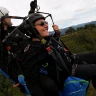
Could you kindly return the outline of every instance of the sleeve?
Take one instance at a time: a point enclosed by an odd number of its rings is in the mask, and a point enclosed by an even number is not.
[[[54,32],[56,33],[52,36],[56,37],[59,37],[61,32],[57,30],[57,31]]]

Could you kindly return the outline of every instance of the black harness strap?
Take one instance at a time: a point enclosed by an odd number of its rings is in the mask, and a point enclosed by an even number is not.
[[[15,58],[18,70],[18,73],[23,75],[23,72],[20,66],[19,59],[15,54],[14,57]]]
[[[65,69],[66,69],[66,70],[70,75],[70,73],[65,63],[60,54],[56,49],[51,46],[49,46],[46,48],[49,54],[50,55],[51,55],[56,62],[56,63],[61,70],[62,68]]]

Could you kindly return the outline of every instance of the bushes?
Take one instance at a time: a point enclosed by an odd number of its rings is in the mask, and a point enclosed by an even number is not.
[[[74,33],[61,36],[61,39],[69,49],[72,53],[79,53],[92,51],[96,51],[96,29],[94,28],[90,28],[92,29],[84,29],[78,30],[75,32]]]

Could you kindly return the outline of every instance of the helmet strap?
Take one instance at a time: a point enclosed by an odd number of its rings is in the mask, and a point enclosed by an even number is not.
[[[34,26],[30,20],[28,20],[29,25],[31,26],[32,30],[38,39],[39,38],[41,41],[42,39],[42,37],[40,36],[38,31]]]

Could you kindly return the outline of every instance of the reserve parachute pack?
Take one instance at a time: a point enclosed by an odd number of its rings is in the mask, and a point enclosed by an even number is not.
[[[65,81],[64,84],[64,88],[62,92],[62,96],[86,96],[87,86],[88,88],[89,82],[89,81],[79,78],[73,76],[69,76]]]

